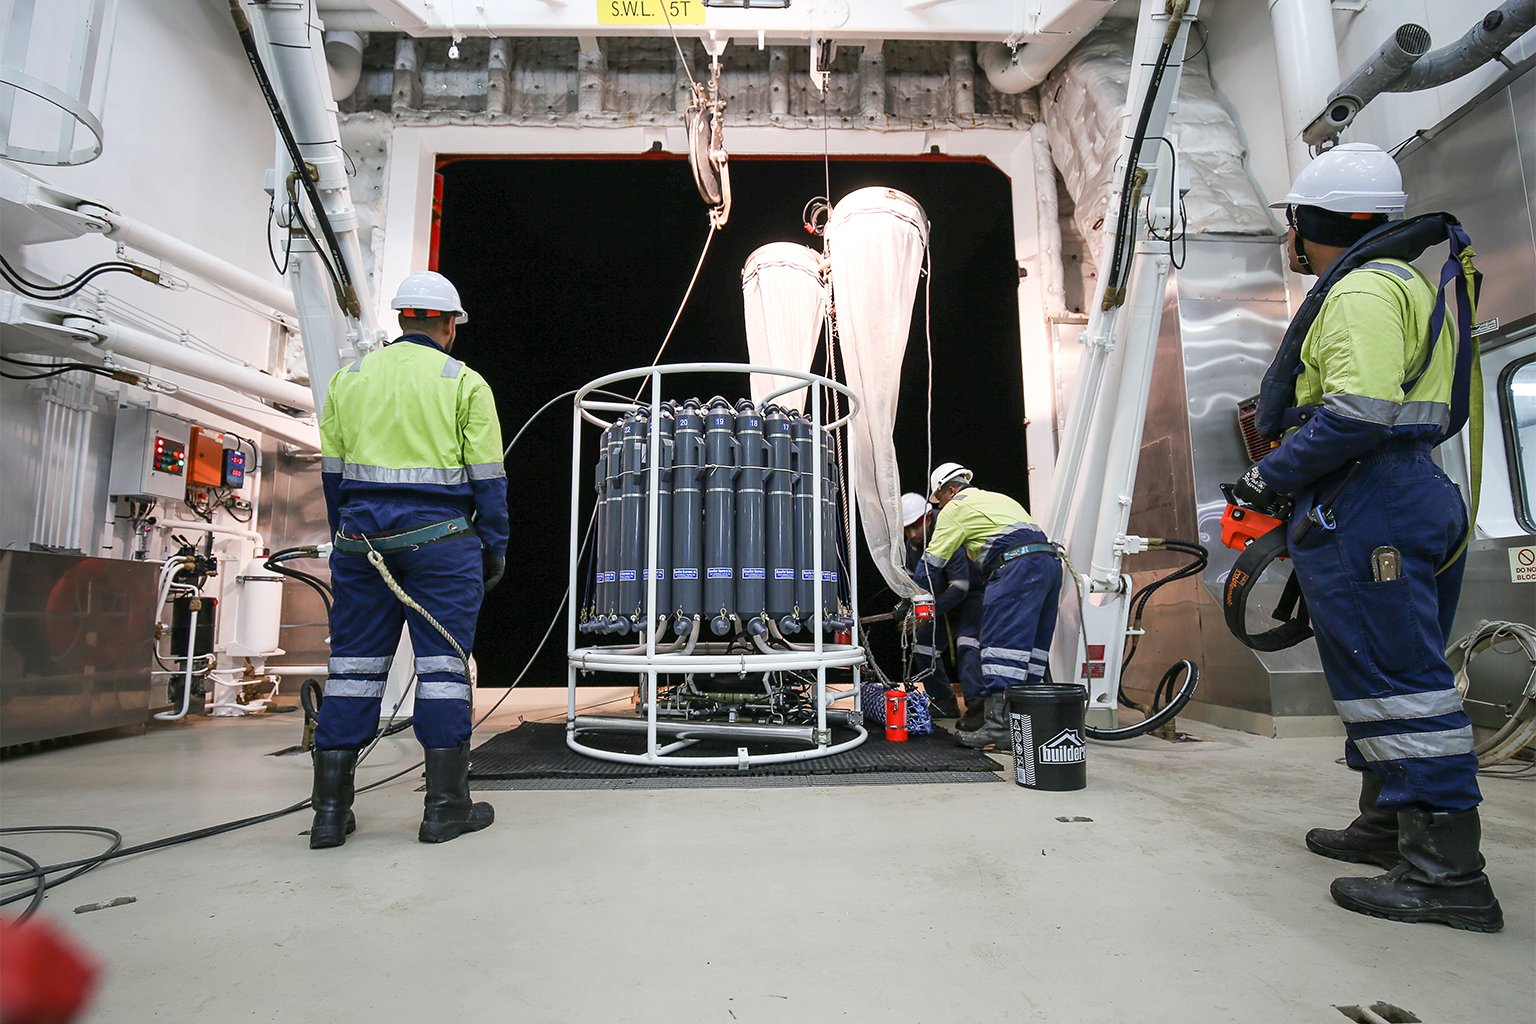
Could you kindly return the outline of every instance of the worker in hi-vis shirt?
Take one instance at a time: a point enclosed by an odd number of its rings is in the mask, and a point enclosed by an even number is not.
[[[1305,333],[1294,365],[1266,375],[1266,390],[1288,435],[1230,489],[1235,503],[1287,521],[1287,548],[1308,610],[1327,684],[1344,723],[1346,763],[1361,775],[1360,815],[1345,829],[1311,829],[1306,846],[1322,856],[1390,868],[1380,877],[1339,877],[1330,888],[1336,902],[1352,911],[1400,921],[1437,921],[1472,930],[1497,931],[1503,921],[1480,855],[1479,791],[1471,725],[1445,656],[1461,585],[1469,516],[1458,488],[1435,463],[1431,448],[1458,432],[1472,374],[1458,371],[1458,356],[1470,352],[1470,324],[1455,324],[1433,284],[1408,261],[1419,253],[1393,243],[1387,214],[1404,210],[1408,199],[1394,158],[1374,146],[1349,142],[1322,153],[1301,170],[1285,199],[1291,269],[1321,278],[1297,316]],[[1447,283],[1472,274],[1470,245],[1457,249],[1459,226],[1436,237],[1453,243]]]
[[[324,491],[335,548],[330,561],[335,598],[331,622],[331,659],[315,736],[312,848],[340,846],[356,824],[351,810],[358,753],[376,734],[388,672],[405,623],[415,656],[414,730],[425,751],[426,794],[420,841],[443,842],[493,823],[492,805],[471,802],[467,780],[471,724],[468,664],[483,596],[504,573],[509,524],[501,433],[491,390],[483,378],[451,355],[458,325],[468,319],[455,288],[440,274],[425,271],[406,277],[393,301],[404,334],[338,371],[332,379],[320,423]],[[409,609],[390,582],[420,607]]]
[[[951,685],[951,681],[940,647],[953,632],[946,618],[951,612],[957,613],[970,595],[973,572],[964,549],[958,549],[946,566],[943,575],[945,586],[935,597],[932,617],[916,624],[913,640],[914,668],[920,673],[928,673],[922,680],[935,717],[958,718],[960,713]],[[920,494],[909,492],[901,494],[900,505],[905,541],[905,564],[909,573],[915,572],[924,550],[931,522],[930,502]]]
[[[1047,670],[1050,642],[1056,623],[1061,573],[1056,551],[1020,503],[1005,495],[971,487],[972,471],[953,462],[939,466],[931,476],[931,499],[941,510],[916,575],[918,584],[931,588],[954,553],[963,547],[979,569],[985,586],[979,635],[983,713],[979,723],[963,721],[958,729],[958,742],[975,749],[1012,750],[1004,692],[1009,683],[1042,682]]]

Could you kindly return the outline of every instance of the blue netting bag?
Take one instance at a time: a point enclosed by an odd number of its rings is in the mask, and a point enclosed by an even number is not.
[[[924,692],[909,690],[907,694],[907,730],[910,735],[927,735],[934,732],[929,696]],[[861,700],[866,720],[874,722],[883,727],[885,723],[885,687],[876,682],[866,682],[861,685]]]

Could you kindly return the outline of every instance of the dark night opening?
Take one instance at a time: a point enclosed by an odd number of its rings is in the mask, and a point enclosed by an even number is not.
[[[708,220],[685,161],[671,156],[609,159],[444,158],[439,269],[457,285],[470,315],[453,353],[485,375],[494,390],[506,442],[546,401],[608,372],[650,364],[675,314],[705,241]],[[1015,257],[1009,180],[988,162],[927,157],[902,160],[834,160],[829,171],[835,198],[870,184],[896,188],[919,201],[931,222],[931,311],[925,310],[925,285],[918,287],[903,370],[896,443],[904,489],[926,492],[928,363],[923,320],[930,313],[932,342],[932,462],[959,461],[975,469],[977,486],[1009,493],[1028,505]],[[482,685],[510,685],[543,635],[567,585],[571,404],[561,401],[527,430],[507,461],[513,522],[506,580],[485,601],[475,646]],[[740,274],[749,253],[770,241],[796,241],[820,249],[820,239],[806,233],[801,218],[806,202],[826,191],[822,159],[731,158],[734,200],[729,223],[715,238],[662,362],[747,361]],[[524,685],[565,686],[564,613]],[[859,568],[861,614],[887,611],[895,599],[864,555]],[[888,673],[896,670],[892,627],[876,626],[868,640]]]

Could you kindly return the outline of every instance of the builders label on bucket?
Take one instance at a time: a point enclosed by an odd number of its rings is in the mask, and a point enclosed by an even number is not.
[[[1077,790],[1086,786],[1086,753],[1083,726],[1087,692],[1082,686],[1041,682],[1010,685],[1005,692],[1013,746],[1016,783],[1026,788],[1051,791]]]

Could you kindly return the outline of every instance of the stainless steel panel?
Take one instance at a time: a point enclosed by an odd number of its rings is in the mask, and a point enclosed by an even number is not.
[[[265,533],[273,550],[326,542],[329,533],[319,463],[315,458],[287,456],[270,443],[262,452],[262,497]],[[285,580],[279,645],[286,652],[279,663],[294,664],[324,664],[329,656],[329,626],[322,601],[311,588],[296,580]],[[324,561],[301,561],[294,566],[328,581],[330,568]]]
[[[152,693],[150,676],[158,569],[156,564],[40,552],[0,551],[0,747],[38,741],[119,726],[146,722]]]
[[[1452,123],[1426,144],[1405,153],[1400,162],[1409,199],[1409,215],[1445,209],[1459,218],[1473,240],[1485,278],[1477,315],[1480,320],[1495,316],[1507,324],[1536,314],[1536,217],[1530,199],[1536,186],[1536,75],[1529,72]],[[1432,273],[1444,256],[1431,251],[1426,271]]]
[[[1259,654],[1240,645],[1225,628],[1218,596],[1236,554],[1220,545],[1219,520],[1225,505],[1218,484],[1238,478],[1248,465],[1236,419],[1237,402],[1254,394],[1291,316],[1279,239],[1191,237],[1184,266],[1173,278],[1161,333],[1130,528],[1137,534],[1197,540],[1210,550],[1210,564],[1202,580],[1185,580],[1161,589],[1152,601],[1135,660],[1122,685],[1141,700],[1150,695],[1166,668],[1183,657],[1201,666],[1200,701],[1265,717],[1326,716],[1334,713],[1312,642],[1285,651]],[[1173,555],[1142,555],[1126,562],[1138,587],[1184,561]],[[1278,596],[1279,583],[1261,583],[1252,603],[1258,614],[1267,614]]]

